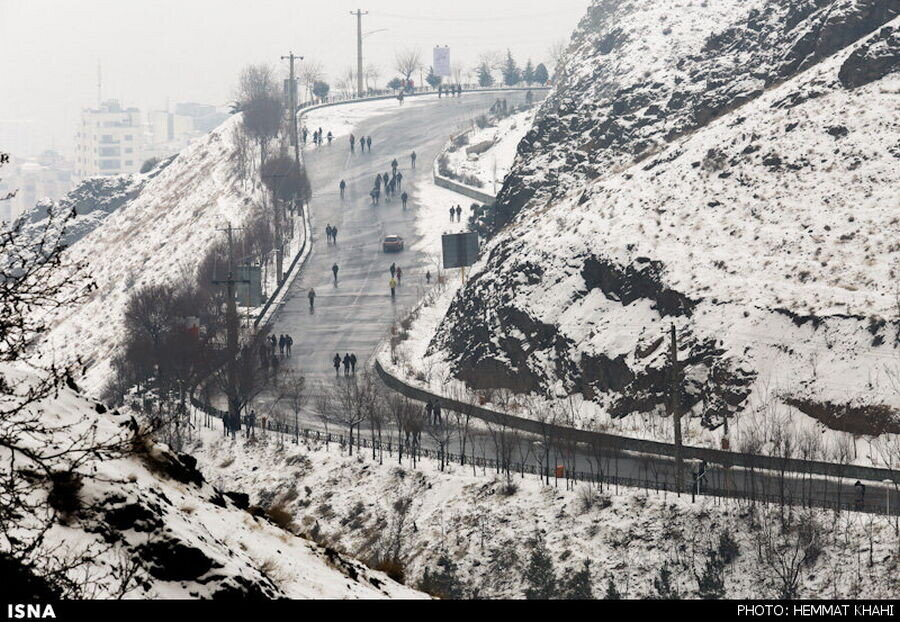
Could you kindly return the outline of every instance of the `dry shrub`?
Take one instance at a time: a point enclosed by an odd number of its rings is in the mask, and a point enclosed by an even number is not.
[[[266,515],[268,519],[281,528],[289,531],[293,524],[293,513],[279,503],[270,507],[266,511]]]

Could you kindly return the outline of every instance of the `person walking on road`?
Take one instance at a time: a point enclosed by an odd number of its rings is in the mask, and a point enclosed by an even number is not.
[[[350,354],[350,358],[351,374],[355,375],[355,371],[357,362],[357,358],[354,352]]]
[[[292,353],[293,338],[290,335],[286,335],[286,356],[291,359]]]
[[[375,185],[375,189],[380,189],[382,184],[382,179],[381,175],[376,175]]]
[[[402,268],[398,267],[397,267],[396,272],[396,280],[397,278],[398,285],[402,284]]]
[[[402,181],[403,177],[402,172],[398,171],[396,175],[396,182],[397,188],[398,190],[402,190]]]
[[[355,153],[355,148],[356,140],[355,136],[351,133],[350,137],[350,141],[351,153]]]
[[[396,276],[397,268],[395,263],[392,263],[389,269],[392,279]]]
[[[369,136],[367,138],[367,148],[369,153],[371,153],[372,145],[372,138],[373,137]]]
[[[310,310],[311,312],[314,311],[314,304],[316,296],[316,291],[312,288],[309,289],[308,295]]]
[[[282,333],[279,338],[278,343],[279,350],[279,354],[283,357],[284,355],[286,343],[285,337]]]
[[[396,174],[399,164],[396,158],[394,158],[391,163],[392,173],[396,175]]]
[[[336,241],[338,230],[336,226],[332,226],[332,241],[336,246]]]
[[[429,284],[430,284],[431,276],[430,270],[427,270],[426,273],[426,283]]]
[[[457,205],[455,210],[457,222],[461,222],[462,207],[459,205]]]
[[[336,263],[332,266],[332,270],[334,277],[334,284],[337,285],[338,283],[338,277],[339,267]]]
[[[452,205],[449,209],[450,219],[451,224],[454,220],[455,213],[455,209]]]
[[[397,283],[396,279],[392,277],[389,282],[390,289],[391,293],[391,299],[395,299],[396,295],[396,291]]]
[[[326,233],[327,243],[329,244],[331,243],[332,233],[332,227],[329,222],[326,227]]]
[[[339,353],[334,356],[332,363],[338,377],[340,374],[341,358],[339,354]]]
[[[389,179],[389,176],[387,172],[385,172],[384,174],[383,172],[382,179],[383,185],[386,187],[388,183]]]
[[[345,180],[341,179],[339,186],[340,190],[340,198],[343,199],[345,195],[346,184]]]
[[[350,373],[350,357],[348,353],[345,353],[344,357],[343,358],[344,376],[348,376]]]
[[[411,168],[414,169],[416,168],[416,163],[417,155],[415,151],[413,151],[410,156],[411,162]]]
[[[408,195],[405,191],[401,194],[401,196],[402,206],[405,211],[407,209]]]
[[[327,138],[329,145],[332,143],[334,137],[331,131],[329,131],[327,135]]]

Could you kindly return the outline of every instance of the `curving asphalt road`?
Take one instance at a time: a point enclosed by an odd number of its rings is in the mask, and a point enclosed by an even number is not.
[[[524,102],[525,92],[495,94],[483,93],[448,99],[425,95],[429,103],[397,104],[396,112],[371,118],[354,129],[356,136],[373,136],[372,152],[350,151],[348,137],[338,137],[333,144],[305,150],[304,155],[313,191],[310,207],[312,242],[311,254],[272,322],[274,334],[290,333],[294,340],[293,355],[287,365],[300,370],[312,381],[335,376],[330,363],[335,354],[356,353],[362,367],[395,321],[423,295],[428,257],[409,248],[420,239],[415,230],[419,186],[430,179],[433,162],[451,134],[475,117],[486,112],[499,96],[512,105]],[[409,207],[404,213],[398,195],[389,204],[382,195],[381,205],[373,208],[369,195],[376,173],[390,172],[392,159],[397,158],[403,175],[403,188],[410,196]],[[385,234],[400,234],[406,241],[405,252],[385,255],[380,244]],[[389,293],[389,267],[393,261],[403,269],[402,284],[393,303]],[[328,224],[338,227],[337,244],[327,244],[325,230]],[[307,294],[312,287],[316,292],[315,312],[310,312]],[[344,201],[339,196],[339,183],[342,178],[348,183]],[[409,154],[416,151],[418,168],[411,171]],[[331,270],[334,264],[339,265],[339,279],[335,286]],[[471,202],[460,197],[459,203],[466,206]]]
[[[314,384],[335,377],[331,362],[335,353],[355,352],[362,368],[390,327],[424,293],[427,258],[423,252],[409,250],[420,238],[415,229],[418,188],[430,179],[433,161],[452,133],[476,116],[485,112],[499,95],[480,93],[453,99],[433,99],[425,105],[397,107],[396,112],[371,118],[354,129],[357,136],[372,135],[373,153],[350,152],[348,137],[340,137],[331,145],[306,150],[304,155],[314,193],[310,208],[312,235],[312,252],[274,318],[273,333],[288,333],[294,337],[293,357],[284,361],[291,368],[300,370]],[[707,479],[717,488],[764,490],[772,494],[786,487],[789,497],[810,498],[815,506],[823,499],[835,500],[838,489],[844,502],[854,499],[856,492],[852,482],[787,476],[784,481],[775,474],[757,474],[751,482],[737,472],[731,474],[712,464]],[[607,455],[609,471],[622,476],[672,483],[674,468],[669,459],[623,453]],[[405,190],[411,195],[409,209],[404,212],[398,197],[373,208],[368,194],[376,173],[388,172],[393,158],[399,161]],[[489,431],[473,429],[471,441],[486,458],[496,457]],[[385,254],[380,247],[384,234],[399,234],[405,238],[407,250],[398,254]],[[890,495],[882,486],[869,484],[865,505],[883,509]],[[390,300],[389,267],[392,261],[404,269],[403,284],[395,301]],[[536,439],[524,435],[517,442],[524,448],[518,452],[528,464],[540,464],[538,453],[532,446]],[[302,416],[300,426],[317,430],[325,430],[311,403]],[[326,243],[325,228],[328,223],[338,227],[337,245]],[[586,448],[579,448],[576,468],[585,470],[590,456]],[[524,93],[502,94],[511,105],[524,101]],[[315,311],[310,313],[307,294],[311,287],[317,291]],[[418,152],[418,170],[410,170],[409,153]],[[338,184],[342,178],[348,183],[345,199],[340,198]],[[334,283],[331,269],[336,262],[340,267],[338,284]],[[423,437],[423,446],[432,447],[427,437]],[[900,504],[900,496],[896,492],[893,504]],[[469,201],[460,196],[458,203],[468,205]]]

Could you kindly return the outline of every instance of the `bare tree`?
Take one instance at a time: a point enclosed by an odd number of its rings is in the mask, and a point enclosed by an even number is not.
[[[302,411],[308,399],[306,380],[304,376],[298,372],[294,371],[285,372],[281,385],[284,389],[286,398],[286,402],[290,410],[294,416],[294,441],[296,445],[299,441],[299,415]]]
[[[377,379],[368,369],[361,374],[346,378],[337,378],[332,385],[328,387],[329,398],[326,407],[330,409],[331,418],[348,429],[349,437],[349,454],[353,456],[354,436],[354,430],[358,435],[361,424],[369,419],[371,411],[376,408],[380,399],[380,387]]]
[[[279,134],[284,122],[284,99],[281,95],[273,70],[265,65],[251,65],[244,69],[240,77],[238,92],[239,107],[243,115],[242,121],[245,132],[256,141],[259,150],[260,170],[264,165],[269,152],[269,144]]]
[[[313,92],[313,88],[316,82],[325,80],[326,76],[323,65],[320,61],[313,59],[305,59],[301,64],[299,70],[299,80],[306,90],[308,99],[312,100],[314,96]]]
[[[378,81],[381,75],[380,67],[373,63],[368,63],[364,70],[364,77],[366,84],[367,91],[370,91],[377,87]]]
[[[44,368],[32,355],[37,338],[47,329],[51,312],[79,301],[94,286],[81,265],[65,265],[62,239],[76,213],[51,209],[43,224],[25,234],[23,219],[0,227],[0,395],[0,511],[0,573],[4,574],[6,588],[15,590],[20,599],[78,598],[89,592],[96,583],[90,567],[95,556],[113,547],[81,546],[74,542],[55,546],[48,543],[48,533],[56,523],[65,523],[81,502],[79,492],[85,479],[96,477],[96,462],[117,459],[129,453],[141,429],[134,420],[112,433],[102,432],[96,419],[64,423],[44,413],[44,404],[67,386],[77,392],[74,367],[56,364]]]
[[[395,61],[395,69],[402,75],[405,80],[405,84],[408,85],[412,75],[422,67],[422,55],[420,50],[411,48],[396,54]]]

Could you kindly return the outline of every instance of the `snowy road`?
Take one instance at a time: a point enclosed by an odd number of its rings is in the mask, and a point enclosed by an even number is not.
[[[372,153],[350,152],[348,136],[339,136],[332,145],[308,148],[304,153],[314,194],[311,204],[312,252],[274,321],[274,332],[291,334],[295,342],[291,367],[299,369],[311,380],[333,377],[331,361],[335,354],[356,353],[361,366],[368,359],[395,319],[402,317],[424,292],[426,268],[436,271],[427,253],[411,249],[420,238],[414,226],[420,205],[417,199],[421,186],[430,183],[433,161],[452,133],[475,117],[486,112],[497,97],[505,97],[510,105],[524,102],[525,92],[474,94],[452,99],[430,96],[410,99],[402,106],[393,102],[397,112],[377,115],[359,122],[353,133],[373,137]],[[397,158],[403,176],[403,188],[410,196],[408,209],[404,212],[398,196],[373,208],[369,195],[376,173],[390,172],[392,159]],[[407,240],[405,252],[385,255],[380,242],[385,234],[399,234]],[[402,286],[398,289],[396,302],[390,299],[389,267],[393,261],[403,269]],[[325,228],[329,224],[338,228],[337,245],[326,243]],[[314,313],[310,312],[307,295],[311,286],[317,293]],[[411,170],[409,156],[415,150],[419,160],[417,170]],[[342,178],[348,183],[344,201],[340,198],[339,183]],[[331,270],[334,264],[339,265],[339,281],[335,286]],[[307,121],[311,131],[318,126],[315,113]],[[466,209],[471,201],[457,198]],[[329,127],[321,127],[327,135]]]
[[[289,367],[302,371],[314,387],[334,377],[331,361],[335,353],[357,353],[360,368],[366,363],[395,320],[401,319],[425,291],[425,269],[434,269],[429,253],[413,248],[422,237],[416,232],[416,219],[421,207],[417,199],[420,192],[433,196],[431,177],[433,161],[452,133],[488,109],[498,96],[494,94],[472,94],[459,99],[410,100],[401,108],[353,122],[355,136],[372,135],[372,153],[350,152],[347,136],[339,136],[332,145],[306,149],[305,156],[314,195],[311,203],[312,251],[306,264],[298,276],[275,319],[273,332],[292,334],[295,344]],[[624,477],[671,483],[674,479],[671,461],[647,456],[621,455],[610,464],[608,472]],[[786,477],[787,496],[834,499],[839,485],[843,502],[853,501],[856,492],[851,481],[837,482],[816,477],[796,478]],[[410,195],[409,210],[403,211],[399,198],[373,207],[368,194],[377,173],[389,172],[395,157],[404,176],[403,187]],[[763,490],[772,495],[782,487],[777,475],[756,476],[752,484],[738,473],[728,474],[713,466],[708,475],[709,483],[718,488]],[[385,234],[399,234],[406,239],[406,251],[398,254],[383,254],[380,241]],[[489,432],[473,429],[473,440],[484,457],[496,457]],[[389,267],[393,261],[404,270],[403,284],[392,303],[389,288]],[[865,504],[884,508],[885,490],[870,484]],[[299,425],[325,431],[322,423],[310,404]],[[528,436],[520,442],[529,446],[518,452],[528,464],[540,464]],[[337,245],[326,243],[325,228],[328,223],[338,228]],[[576,469],[588,470],[589,452],[580,449]],[[310,287],[317,291],[315,313],[310,312],[307,296]],[[524,102],[524,93],[505,93],[509,104]],[[418,169],[411,171],[409,155],[414,149],[418,155]],[[348,183],[344,201],[340,198],[339,183],[342,178]],[[334,283],[331,268],[335,263],[340,267],[338,284]],[[316,117],[310,117],[310,131],[316,128]],[[466,207],[470,202],[459,196],[456,201]],[[433,445],[426,437],[422,440],[426,447]]]

